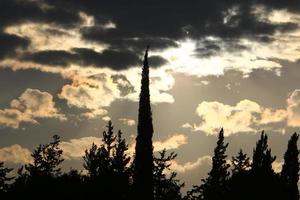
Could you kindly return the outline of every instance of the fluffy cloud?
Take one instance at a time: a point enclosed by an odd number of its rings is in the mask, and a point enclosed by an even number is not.
[[[196,111],[201,119],[200,125],[195,125],[195,130],[200,130],[204,131],[208,134],[216,134],[218,130],[222,127],[225,129],[225,135],[228,135],[239,132],[249,132],[255,130],[251,126],[255,121],[256,119],[254,114],[262,112],[260,106],[256,103],[252,101],[248,100],[243,100],[238,102],[236,106],[232,106],[223,104],[219,102],[207,102],[205,101],[199,104]]]
[[[190,128],[195,131],[200,130],[204,131],[208,134],[216,134],[222,126],[225,130],[225,135],[229,135],[242,132],[251,132],[256,131],[259,126],[263,126],[274,123],[285,122],[287,123],[287,126],[296,127],[300,127],[300,90],[296,89],[291,93],[287,99],[287,107],[284,109],[277,109],[265,108],[261,106],[255,102],[250,100],[243,100],[239,102],[234,106],[228,105],[218,102],[210,102],[204,101],[197,106],[196,113],[201,118],[200,124],[196,125],[197,124],[192,125],[187,123],[181,126],[184,128]]]
[[[288,124],[289,126],[298,127],[300,126],[300,89],[295,89],[287,100],[287,104],[288,104],[287,108],[288,114]]]
[[[130,126],[134,126],[135,124],[135,120],[126,118],[120,118],[119,121],[120,121],[124,124]]]
[[[153,143],[154,151],[160,151],[164,149],[168,150],[175,149],[179,148],[181,145],[187,144],[187,137],[185,135],[181,134],[176,134],[163,141],[156,141]]]
[[[88,111],[82,114],[84,117],[91,118],[107,114],[106,107],[110,106],[113,101],[127,99],[125,100],[138,101],[140,88],[140,78],[137,78],[137,74],[141,73],[141,68],[134,68],[122,73],[117,73],[109,69],[101,69],[97,70],[93,69],[88,69],[74,68],[64,71],[63,74],[64,78],[68,79],[72,82],[63,86],[58,96],[60,98],[66,100],[68,105],[80,108],[87,109]],[[161,69],[155,69],[151,74],[151,100],[153,104],[162,103],[174,103],[174,98],[166,92],[172,88],[174,84],[174,78]]]
[[[84,156],[85,150],[90,148],[93,143],[99,146],[102,143],[101,138],[95,137],[81,137],[83,138],[76,139],[72,139],[69,141],[65,141],[61,142],[60,146],[63,151],[63,154],[64,158],[69,160],[74,159],[80,159]]]
[[[21,96],[16,99],[12,100],[10,104],[10,108],[6,109],[0,110],[0,125],[14,128],[18,128],[21,122],[38,123],[36,119],[39,118],[56,118],[62,120],[66,119],[64,115],[59,113],[59,110],[55,106],[52,95],[47,92],[43,92],[36,89],[32,89],[28,88],[21,95]]]
[[[199,158],[194,162],[189,162],[182,164],[177,163],[176,161],[172,161],[171,164],[170,169],[175,171],[179,173],[185,173],[187,171],[193,170],[199,167],[201,167],[201,165],[211,165],[211,156],[204,156]]]
[[[64,86],[61,91],[58,95],[61,99],[65,99],[69,106],[74,106],[80,108],[84,108],[90,110],[90,112],[83,114],[90,118],[94,117],[98,115],[103,115],[107,113],[103,107],[109,106],[114,100],[120,96],[117,86],[110,77],[109,77],[104,73],[99,74],[92,77],[88,77],[80,74],[80,72],[74,71],[71,73],[66,73],[65,77],[72,80],[72,84],[68,84]]]
[[[4,162],[7,162],[17,164],[24,164],[32,162],[31,153],[27,148],[24,148],[21,146],[17,144],[14,144],[14,145],[7,147],[0,148],[0,160]]]
[[[275,123],[285,121],[288,115],[288,111],[284,109],[273,110],[269,108],[265,108],[254,102],[250,100],[242,100],[234,106],[223,104],[219,102],[209,102],[205,101],[199,104],[196,110],[196,112],[201,119],[200,125],[194,125],[193,127],[194,131],[201,130],[209,134],[216,134],[221,127],[223,127],[225,131],[226,136],[237,133],[244,132],[251,132],[256,131],[258,126],[266,124]],[[185,124],[185,127],[188,127],[187,124]],[[189,127],[192,127],[191,124]]]

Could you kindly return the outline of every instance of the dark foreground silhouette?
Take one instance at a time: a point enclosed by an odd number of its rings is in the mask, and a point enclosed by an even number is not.
[[[297,185],[299,177],[299,164],[298,159],[299,151],[297,145],[299,135],[295,133],[290,137],[284,159],[281,173],[275,173],[272,167],[275,157],[268,146],[268,136],[263,132],[254,149],[252,160],[241,150],[230,162],[225,153],[229,143],[225,143],[223,128],[219,133],[217,143],[212,160],[212,168],[207,178],[199,181],[199,185],[195,186],[185,195],[181,195],[181,188],[185,185],[176,178],[176,172],[170,171],[171,161],[177,157],[174,152],[168,153],[164,150],[153,156],[152,138],[153,132],[149,85],[148,47],[145,54],[142,76],[138,124],[138,135],[136,141],[135,155],[131,159],[127,153],[128,146],[120,131],[114,132],[112,123],[110,121],[102,136],[102,144],[98,146],[94,144],[86,150],[83,159],[84,172],[73,169],[68,172],[62,172],[61,168],[63,152],[60,148],[60,137],[55,135],[50,143],[38,146],[32,153],[32,163],[22,166],[15,177],[10,176],[11,169],[5,167],[3,162],[0,162],[0,199],[28,199],[32,200],[39,199],[78,199],[127,200],[227,200],[267,200],[271,199],[298,200],[299,194]]]
[[[7,168],[0,162],[0,199],[93,199],[97,196],[97,199],[136,199],[133,182],[134,172],[134,163],[127,154],[128,146],[120,131],[114,132],[112,123],[108,122],[107,130],[103,132],[103,143],[100,147],[94,144],[86,150],[83,159],[83,166],[86,173],[72,169],[68,172],[62,172],[60,166],[63,161],[62,156],[63,151],[59,148],[60,140],[59,136],[55,135],[50,143],[38,146],[32,153],[33,163],[22,166],[15,178],[8,176],[12,169]],[[225,152],[228,144],[224,142],[224,133],[221,129],[212,160],[212,168],[207,178],[199,182],[200,186],[194,186],[184,197],[179,190],[185,185],[176,179],[176,173],[169,170],[171,163],[177,156],[174,152],[168,153],[164,150],[154,157],[152,178],[153,178],[153,200],[191,200],[202,199],[206,200],[241,199],[279,199],[298,200],[299,196],[297,184],[299,168],[297,143],[299,135],[295,133],[290,137],[281,172],[276,174],[272,168],[275,157],[271,155],[271,150],[268,146],[268,136],[263,132],[254,149],[252,160],[241,150],[229,163]]]

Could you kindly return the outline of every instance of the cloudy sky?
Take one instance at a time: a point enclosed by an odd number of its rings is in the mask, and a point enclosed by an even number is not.
[[[230,159],[241,147],[251,156],[256,141],[262,129],[268,133],[273,153],[278,156],[274,167],[279,171],[288,138],[300,128],[300,0],[242,0],[182,1],[178,0],[150,1],[143,0],[109,1],[75,0],[0,0],[0,159],[13,167],[30,162],[30,153],[37,144],[48,142],[53,134],[61,135],[65,159],[64,168],[82,168],[82,156],[85,148],[89,147],[92,142],[101,143],[101,134],[108,120],[112,120],[116,129],[122,129],[130,145],[129,153],[132,152],[136,131],[137,107],[142,59],[146,44],[151,45],[149,62],[151,66],[151,97],[154,120],[154,150],[158,151],[164,148],[177,152],[178,156],[172,167],[189,188],[191,184],[198,184],[208,170],[219,127],[224,127],[226,139],[229,143],[228,154]]]

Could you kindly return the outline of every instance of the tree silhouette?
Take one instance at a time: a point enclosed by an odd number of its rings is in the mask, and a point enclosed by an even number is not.
[[[92,179],[101,177],[102,178],[109,176],[112,172],[112,150],[115,146],[115,144],[116,136],[114,135],[113,128],[111,121],[109,121],[107,126],[107,131],[103,131],[102,137],[103,136],[102,140],[103,144],[99,147],[95,144],[92,144],[92,146],[90,149],[85,151],[84,162],[83,167],[87,170],[89,174]]]
[[[148,46],[145,53],[144,60],[143,70],[142,71],[141,88],[139,105],[138,122],[137,134],[135,151],[134,168],[133,180],[134,194],[134,198],[136,199],[153,200],[153,151],[152,140],[153,132],[152,117],[150,101],[149,80],[148,50],[150,46]]]
[[[40,145],[35,149],[31,155],[33,159],[33,163],[31,163],[27,165],[25,165],[25,169],[28,171],[30,178],[35,179],[33,178],[48,177],[55,177],[59,175],[60,175],[61,171],[60,165],[63,161],[62,156],[63,151],[59,148],[60,141],[60,137],[58,135],[54,135],[53,137],[53,141],[45,145]]]
[[[208,176],[207,178],[203,180],[203,184],[199,187],[202,199],[206,200],[223,199],[225,194],[227,190],[226,185],[229,175],[228,169],[230,165],[226,163],[226,158],[227,156],[225,155],[227,147],[228,147],[228,143],[224,144],[224,132],[223,128],[222,128],[219,133],[217,144],[217,145],[214,151],[214,155],[212,159],[212,168],[210,172],[209,171]]]
[[[243,170],[235,170],[239,172],[234,173],[230,179],[229,184],[229,191],[226,196],[227,199],[237,200],[240,199],[250,200],[253,199],[284,199],[283,185],[282,185],[278,175],[274,171],[272,168],[272,163],[275,161],[276,157],[271,155],[271,150],[268,146],[268,137],[263,131],[261,134],[260,139],[257,141],[256,146],[253,151],[253,160],[250,170],[244,170],[243,168],[247,169],[249,165],[249,159],[246,158],[246,155],[240,152],[238,156],[235,158],[235,162],[241,164]],[[233,168],[240,169],[239,164]],[[242,164],[243,163],[247,163],[246,165]],[[238,160],[243,160],[239,162]]]
[[[294,200],[299,199],[299,195],[298,186],[297,184],[299,179],[299,162],[298,160],[299,152],[298,148],[297,143],[299,136],[297,133],[294,133],[289,140],[287,150],[284,155],[284,162],[281,173],[281,177],[288,189],[287,193],[290,195],[286,198],[289,199]]]
[[[154,170],[153,174],[154,182],[154,199],[157,200],[178,200],[182,199],[180,190],[184,185],[185,184],[178,182],[180,181],[176,179],[177,174],[174,172],[170,172],[169,176],[166,175],[166,171],[170,171],[171,161],[173,161],[176,157],[178,155],[173,152],[172,152],[168,155],[166,155],[166,150],[164,150],[159,152],[159,157],[155,157],[154,160]]]
[[[272,167],[272,163],[276,160],[276,156],[273,157],[271,154],[271,149],[268,149],[268,136],[262,130],[261,136],[256,145],[256,147],[253,151],[253,158],[252,167],[252,171],[262,171],[265,173],[272,173],[273,171]]]
[[[4,162],[0,162],[0,194],[2,194],[6,192],[7,192],[8,188],[8,186],[9,186],[7,182],[12,180],[14,178],[12,177],[8,177],[8,174],[14,169],[8,168],[7,169],[4,165]]]
[[[232,173],[235,174],[244,172],[249,169],[251,164],[250,163],[250,158],[246,156],[248,155],[246,154],[244,154],[241,148],[237,156],[236,157],[232,157],[232,167],[233,165]]]
[[[47,144],[37,146],[31,155],[33,160],[32,163],[27,164],[23,166],[18,170],[18,174],[15,181],[10,190],[12,192],[10,193],[12,198],[25,198],[36,199],[41,198],[42,195],[47,196],[47,198],[51,198],[55,196],[55,194],[53,191],[57,190],[57,186],[58,184],[57,179],[61,174],[61,170],[60,165],[63,161],[62,156],[63,151],[59,147],[60,141],[60,137],[57,135],[53,135],[53,141]]]
[[[130,171],[129,166],[130,157],[127,156],[126,151],[128,150],[128,146],[122,136],[122,132],[119,130],[117,135],[114,133],[112,124],[109,120],[107,127],[107,131],[103,132],[102,144],[99,147],[93,143],[90,149],[85,151],[84,162],[84,167],[87,171],[89,176],[87,180],[87,189],[91,197],[94,195],[101,193],[102,198],[117,199],[126,199],[128,195],[129,191],[130,183],[129,181],[130,177]]]

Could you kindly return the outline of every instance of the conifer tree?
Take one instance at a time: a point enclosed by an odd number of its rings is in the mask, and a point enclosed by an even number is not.
[[[289,199],[293,200],[297,200],[299,199],[299,195],[298,186],[297,184],[299,179],[299,160],[298,162],[299,150],[297,144],[297,143],[299,136],[296,132],[291,137],[288,143],[287,151],[285,153],[284,158],[284,162],[281,173],[281,177],[284,182],[288,188]]]
[[[272,165],[276,158],[276,156],[273,157],[271,154],[271,149],[268,148],[268,136],[262,130],[261,136],[256,145],[256,147],[253,152],[253,158],[252,167],[252,171],[260,171],[266,173],[271,173],[273,172]]]
[[[122,132],[118,130],[118,134],[115,134],[113,128],[111,121],[109,121],[107,126],[107,130],[103,132],[102,144],[98,147],[96,144],[92,144],[91,148],[85,151],[84,162],[84,167],[88,172],[87,184],[91,186],[87,189],[90,191],[90,195],[97,194],[101,195],[105,199],[116,199],[120,200],[125,199],[128,197],[130,182],[130,172],[128,164],[129,164],[130,158],[126,153],[128,146],[125,140],[122,136]]]
[[[109,121],[107,126],[107,131],[103,131],[102,137],[103,136],[102,140],[103,144],[102,145],[98,147],[96,144],[92,144],[91,148],[85,151],[84,162],[83,167],[87,170],[89,174],[92,179],[101,177],[103,178],[108,176],[111,175],[112,171],[112,151],[115,147],[115,143],[116,137],[113,131],[113,126],[111,121]]]
[[[12,177],[8,177],[8,174],[14,169],[7,168],[4,166],[4,162],[0,162],[0,194],[7,191],[8,187],[8,183],[6,183],[14,178]]]
[[[165,149],[161,151],[160,150],[158,157],[154,157],[154,175],[153,173],[154,181],[154,199],[157,200],[179,200],[181,199],[181,195],[180,190],[184,185],[185,184],[179,182],[176,178],[177,175],[176,172],[171,172],[170,171],[171,161],[173,161],[176,157],[178,155],[173,152],[172,152],[168,155],[167,156],[166,151]],[[170,173],[168,177],[167,175],[167,171],[169,171]]]
[[[148,46],[145,53],[144,60],[143,70],[142,71],[141,88],[139,105],[138,122],[137,134],[135,152],[134,169],[133,180],[134,198],[136,199],[153,200],[153,151],[152,140],[153,132],[152,117],[150,101],[149,80],[149,75],[148,52],[149,46]]]
[[[250,164],[250,158],[246,156],[248,155],[246,154],[244,154],[241,148],[237,156],[236,157],[232,157],[232,167],[233,165],[232,173],[235,174],[246,171],[248,168],[249,170]]]
[[[224,139],[224,132],[223,128],[222,128],[219,133],[217,144],[217,145],[214,151],[214,155],[212,159],[212,168],[210,172],[209,171],[208,176],[207,178],[203,180],[203,184],[200,187],[201,198],[205,200],[223,199],[224,195],[227,191],[226,184],[229,177],[229,171],[228,173],[229,164],[227,164],[226,159],[226,150],[228,146],[228,143],[225,144]]]
[[[40,145],[34,150],[32,154],[33,161],[34,162],[27,165],[25,165],[25,169],[28,171],[31,178],[50,177],[55,177],[59,175],[60,175],[61,171],[60,165],[63,161],[62,156],[63,151],[59,148],[60,141],[60,137],[58,135],[54,135],[53,137],[53,141],[45,145]]]

